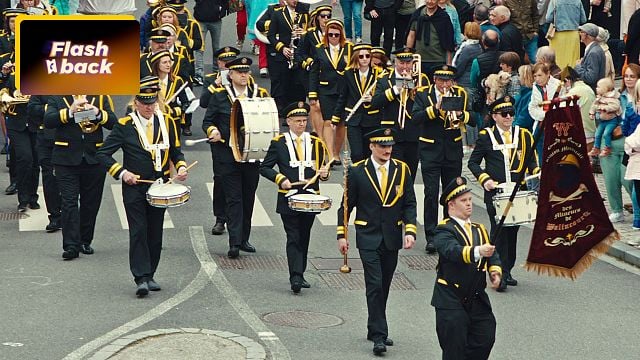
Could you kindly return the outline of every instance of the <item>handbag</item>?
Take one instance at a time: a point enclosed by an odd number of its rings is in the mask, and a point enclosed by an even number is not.
[[[547,40],[551,40],[555,36],[556,28],[555,24],[556,18],[556,7],[555,0],[552,4],[553,8],[553,21],[549,26],[548,30],[545,37]]]

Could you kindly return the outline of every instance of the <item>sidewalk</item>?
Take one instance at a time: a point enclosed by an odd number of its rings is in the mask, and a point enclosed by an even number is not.
[[[627,244],[626,241],[640,237],[640,231],[632,230],[632,223],[633,215],[625,211],[625,218],[624,222],[616,223],[613,224],[620,235],[620,241],[615,242],[609,249],[608,254],[625,262],[635,266],[640,267],[640,249],[634,247]],[[468,179],[471,187],[474,189],[474,194],[480,199],[482,199],[483,190],[473,175],[467,167],[467,163],[470,153],[467,153],[463,160],[463,164],[462,175]],[[609,212],[608,202],[606,199],[606,192],[604,182],[604,176],[601,174],[594,174],[595,180],[601,195],[604,199],[605,206]],[[625,191],[622,192],[623,204],[632,203],[629,194]],[[533,228],[533,224],[527,226]]]

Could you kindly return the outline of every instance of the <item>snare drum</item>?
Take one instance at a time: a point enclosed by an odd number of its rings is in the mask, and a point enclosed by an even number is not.
[[[175,183],[167,183],[163,184],[153,184],[148,190],[146,196],[148,203],[152,206],[160,208],[165,208],[181,206],[189,200],[190,196],[190,188],[184,185]]]
[[[515,226],[533,222],[535,222],[538,202],[538,197],[535,191],[521,191],[517,192],[512,205],[505,219],[504,226]],[[496,210],[496,221],[499,221],[507,205],[510,195],[505,193],[494,196],[493,200],[493,204]]]
[[[253,162],[262,160],[266,156],[271,140],[279,134],[278,112],[274,98],[245,98],[236,100],[232,105],[230,121],[230,144],[234,157],[237,162]]]
[[[323,195],[313,194],[297,194],[289,197],[288,200],[288,204],[289,208],[295,211],[304,212],[317,212],[324,211],[330,209],[332,202],[331,198]]]

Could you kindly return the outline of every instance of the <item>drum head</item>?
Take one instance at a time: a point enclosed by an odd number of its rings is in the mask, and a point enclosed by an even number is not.
[[[153,185],[148,189],[148,193],[150,196],[161,197],[173,196],[182,194],[190,192],[189,188],[182,184],[170,183],[163,184]]]
[[[232,105],[230,123],[230,144],[234,157],[236,161],[242,161],[246,160],[244,152],[245,146],[245,120],[241,100],[236,99]]]
[[[290,198],[294,200],[301,201],[315,201],[313,200],[319,201],[323,201],[329,199],[329,197],[322,195],[306,193],[302,194],[300,194],[292,195]]]

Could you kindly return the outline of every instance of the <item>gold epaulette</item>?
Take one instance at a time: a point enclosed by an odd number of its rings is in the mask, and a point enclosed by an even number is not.
[[[442,220],[437,224],[440,225],[444,225],[448,223],[449,219],[450,218],[446,218]]]
[[[281,11],[286,7],[284,6],[277,6],[272,9],[275,11]]]
[[[483,135],[487,134],[487,133],[486,129],[483,129],[479,131],[480,136],[481,135]]]
[[[213,90],[215,93],[226,92],[226,89],[223,87],[215,87]]]
[[[272,137],[272,141],[278,141],[285,136],[282,134],[278,134],[280,135],[276,135],[273,139]]]
[[[352,164],[351,166],[354,167],[358,166],[362,163],[366,161],[368,159],[363,159],[357,162]]]
[[[130,116],[126,116],[117,120],[120,125],[125,125],[129,122],[133,120],[132,119]]]
[[[264,88],[259,88],[259,92],[262,97],[269,97],[269,95],[268,91]]]

